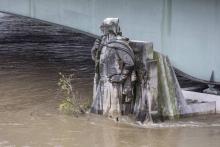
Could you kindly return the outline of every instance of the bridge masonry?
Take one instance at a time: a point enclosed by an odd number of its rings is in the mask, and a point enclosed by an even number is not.
[[[121,25],[123,29],[124,35],[136,40],[147,40],[154,43],[155,50],[161,52],[166,55],[168,55],[173,65],[184,72],[194,77],[208,81],[213,70],[216,76],[215,80],[219,82],[220,80],[220,62],[218,56],[220,52],[219,48],[220,44],[220,1],[216,0],[203,1],[193,0],[147,0],[143,1],[125,0],[62,0],[20,0],[18,1],[0,0],[0,11],[12,13],[30,17],[74,28],[87,33],[95,35],[101,35],[97,27],[104,18],[109,17],[119,17],[121,21]]]

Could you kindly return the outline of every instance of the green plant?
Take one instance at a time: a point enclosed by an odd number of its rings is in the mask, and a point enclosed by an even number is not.
[[[74,79],[74,75],[65,75],[61,73],[59,73],[60,77],[58,82],[58,86],[59,86],[62,93],[63,99],[62,103],[59,106],[60,111],[61,111],[68,114],[73,114],[73,115],[78,117],[80,114],[84,114],[89,107],[89,104],[86,102],[82,103],[82,102],[80,94],[76,89],[71,82]]]

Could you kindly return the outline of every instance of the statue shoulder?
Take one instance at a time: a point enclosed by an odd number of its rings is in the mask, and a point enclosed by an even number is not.
[[[117,36],[117,40],[124,42],[130,43],[129,42],[129,38],[122,36]]]
[[[134,59],[134,54],[133,50],[130,46],[129,43],[129,39],[124,37],[120,37],[122,36],[115,38],[115,39],[110,41],[107,46],[111,48],[115,48],[119,53],[124,54],[128,54],[132,59],[133,61]]]
[[[128,48],[130,49],[131,48],[129,44],[129,38],[121,36],[117,36],[114,40],[111,40],[108,44],[109,46],[117,48],[117,47]]]

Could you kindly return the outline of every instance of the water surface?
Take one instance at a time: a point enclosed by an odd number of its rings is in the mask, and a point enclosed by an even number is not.
[[[82,97],[87,98],[91,97],[92,93],[92,79],[94,71],[93,64],[90,57],[90,51],[94,38],[58,26],[54,26],[31,19],[5,14],[0,14],[0,147],[84,147],[180,147],[220,147],[220,115],[203,116],[192,118],[186,118],[176,122],[167,122],[142,126],[127,124],[119,124],[99,116],[93,115],[87,115],[77,118],[70,116],[61,114],[57,109],[59,104],[62,99],[58,90],[57,84],[58,78],[58,72],[69,73],[74,73],[77,77],[74,83],[82,94]]]

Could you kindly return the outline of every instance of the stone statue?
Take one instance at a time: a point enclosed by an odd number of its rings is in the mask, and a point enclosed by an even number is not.
[[[91,111],[93,113],[104,115],[114,119],[114,120],[119,121],[124,116],[130,116],[128,118],[134,118],[134,120],[143,123],[152,122],[152,114],[163,119],[176,119],[179,115],[188,113],[190,112],[187,106],[180,87],[173,69],[167,57],[153,50],[153,43],[142,41],[131,41],[127,38],[122,36],[119,24],[119,18],[106,18],[100,26],[101,31],[103,34],[100,39],[96,40],[91,52],[92,58],[95,62],[95,71],[93,95],[93,101]]]
[[[132,87],[132,83],[134,75],[134,54],[132,49],[130,48],[129,43],[127,38],[123,37],[120,31],[119,20],[118,18],[106,18],[103,22],[100,28],[103,34],[100,39],[97,39],[92,49],[92,58],[95,62],[95,66],[96,71],[94,81],[94,91],[93,102],[91,112],[105,115],[109,117],[114,118],[118,120],[120,115],[124,114],[123,110],[125,109],[123,105],[125,103],[131,103],[133,95]]]

